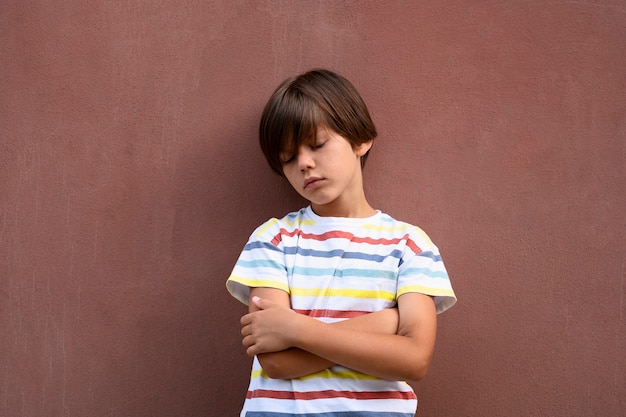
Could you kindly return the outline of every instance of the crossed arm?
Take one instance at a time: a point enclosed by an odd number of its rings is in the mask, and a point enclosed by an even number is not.
[[[250,298],[250,312],[241,318],[243,343],[249,356],[256,355],[265,371],[272,378],[289,379],[311,374],[337,364],[371,375],[386,379],[415,381],[423,378],[431,361],[436,335],[436,314],[433,299],[429,296],[417,293],[408,293],[398,297],[398,309],[388,309],[347,320],[330,324],[291,311],[287,292],[270,288],[252,288]]]

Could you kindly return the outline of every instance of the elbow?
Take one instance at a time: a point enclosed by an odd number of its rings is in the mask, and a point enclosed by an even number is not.
[[[286,369],[281,365],[281,361],[275,359],[275,355],[269,354],[258,354],[257,357],[262,368],[264,373],[271,379],[289,379],[292,377],[286,373]]]
[[[430,357],[426,358],[421,358],[415,361],[415,365],[407,369],[408,372],[406,376],[406,380],[415,382],[420,381],[424,379],[428,371],[430,365],[431,359]]]
[[[424,379],[427,373],[428,369],[428,367],[426,366],[412,371],[406,380],[415,382],[420,381]]]

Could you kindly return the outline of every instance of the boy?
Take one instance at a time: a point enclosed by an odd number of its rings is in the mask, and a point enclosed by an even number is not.
[[[456,299],[437,248],[419,228],[396,220],[369,205],[363,189],[362,168],[377,132],[362,98],[350,82],[328,70],[315,70],[285,80],[272,95],[263,112],[260,125],[260,144],[270,167],[286,179],[296,191],[310,202],[309,206],[279,219],[271,219],[255,230],[241,254],[226,285],[232,295],[249,306],[249,312],[241,320],[243,344],[254,358],[250,385],[241,417],[327,416],[332,417],[382,416],[393,417],[413,417],[417,407],[417,398],[407,382],[423,378],[430,363],[434,347],[437,322],[436,315],[452,306]]]

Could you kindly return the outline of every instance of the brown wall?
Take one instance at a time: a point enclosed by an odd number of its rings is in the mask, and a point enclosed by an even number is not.
[[[321,65],[339,71],[358,85],[381,132],[366,169],[366,184],[371,203],[393,215],[420,225],[439,243],[459,297],[459,304],[441,317],[437,350],[428,379],[417,384],[421,416],[619,416],[626,410],[626,329],[624,316],[626,176],[626,5],[623,1],[565,2],[544,1],[424,2],[326,1],[0,1],[0,416],[235,416],[245,393],[250,362],[240,345],[238,319],[245,309],[228,296],[223,284],[250,231],[267,217],[301,207],[302,202],[266,167],[255,142],[260,109],[275,86],[288,75]]]

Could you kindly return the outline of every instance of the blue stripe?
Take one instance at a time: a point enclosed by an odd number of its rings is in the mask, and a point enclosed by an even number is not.
[[[414,413],[383,412],[359,411],[333,412],[319,413],[301,413],[295,414],[289,413],[248,411],[245,415],[247,417],[414,417]]]
[[[256,249],[269,249],[274,251],[278,251],[280,252],[279,248],[272,244],[268,242],[264,242],[254,241],[255,242],[250,242],[246,244],[243,250],[244,251],[250,251]]]
[[[285,270],[285,267],[281,264],[277,262],[270,260],[257,260],[247,261],[239,259],[236,263],[236,266],[247,268],[270,268],[282,270]]]
[[[347,277],[374,278],[394,280],[397,278],[397,274],[393,271],[369,269],[364,269],[350,268],[346,269],[324,268],[315,268],[297,267],[293,269],[293,274],[309,276],[324,276]]]
[[[427,268],[408,268],[403,272],[403,276],[410,275],[424,275],[433,278],[441,278],[448,279],[448,274],[444,271],[433,271]]]
[[[435,262],[441,262],[442,260],[441,256],[437,254],[436,256],[432,251],[424,251],[419,254],[419,256],[423,257],[427,257],[431,259]]]
[[[352,277],[378,278],[392,280],[396,280],[398,274],[393,271],[382,270],[368,269],[362,269],[353,268],[349,269],[337,270],[336,276],[341,277],[349,276]]]
[[[284,247],[284,253],[291,255],[297,254],[303,256],[308,256],[326,258],[339,257],[345,259],[354,259],[367,260],[377,262],[383,262],[386,258],[391,257],[399,259],[403,256],[401,250],[394,250],[386,255],[369,254],[360,252],[345,252],[342,250],[323,251],[311,249],[305,249],[289,246],[291,247]]]

